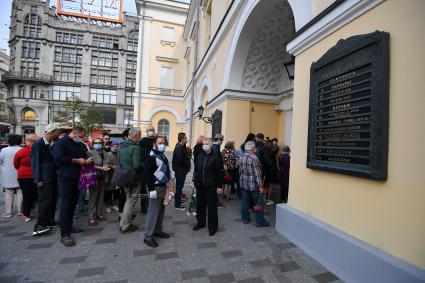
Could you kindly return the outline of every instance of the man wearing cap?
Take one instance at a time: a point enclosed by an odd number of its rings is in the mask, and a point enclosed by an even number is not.
[[[55,219],[55,211],[58,191],[57,186],[57,178],[56,167],[53,156],[52,149],[52,144],[59,138],[60,130],[55,124],[48,124],[45,128],[43,137],[33,144],[30,155],[30,160],[33,173],[33,180],[37,186],[38,190],[38,219],[33,231],[33,236],[41,235],[48,232],[52,228],[57,226]]]

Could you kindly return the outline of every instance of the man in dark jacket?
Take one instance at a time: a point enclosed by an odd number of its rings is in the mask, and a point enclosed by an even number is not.
[[[81,137],[85,135],[85,129],[80,127],[75,127],[69,134],[58,140],[53,149],[54,160],[58,167],[58,184],[60,191],[60,198],[61,202],[60,209],[60,222],[61,242],[67,247],[75,246],[75,241],[71,237],[71,233],[80,233],[82,230],[73,226],[73,216],[78,201],[79,193],[78,187],[81,168],[83,166],[92,163],[93,159],[88,157],[86,147],[82,141]]]
[[[212,151],[212,140],[207,138],[203,142],[203,153],[201,153],[195,165],[196,171],[195,181],[197,202],[197,223],[192,230],[198,230],[206,226],[206,211],[208,206],[208,223],[209,235],[212,236],[217,232],[218,226],[217,203],[217,190],[222,188],[223,183],[224,173],[221,159]]]
[[[170,178],[170,169],[168,160],[164,154],[166,146],[164,137],[158,137],[155,141],[154,146],[144,164],[144,177],[149,193],[149,204],[145,226],[145,237],[144,242],[149,246],[155,248],[159,246],[154,237],[165,238],[171,237],[163,231],[162,223],[163,221],[165,208],[164,203],[164,198]]]
[[[141,138],[141,132],[139,128],[131,128],[129,131],[128,139],[122,142],[119,147],[118,157],[117,164],[124,169],[134,172],[136,177],[133,186],[124,188],[126,199],[123,210],[120,222],[120,231],[123,233],[128,233],[136,231],[139,228],[135,225],[131,224],[132,216],[134,207],[137,201],[140,196],[140,183],[141,179],[142,163],[139,143]]]
[[[154,142],[155,134],[155,130],[153,126],[149,126],[146,128],[146,132],[147,136],[142,138],[140,142],[141,157],[142,163],[143,164],[146,158],[148,158],[151,150],[152,150]],[[147,194],[146,183],[144,179],[142,177],[141,198],[141,210],[142,214],[147,212],[148,204],[148,198]]]
[[[44,137],[38,140],[32,147],[30,156],[31,160],[31,165],[33,172],[33,179],[38,189],[38,219],[33,231],[33,236],[41,235],[49,231],[53,227],[57,226],[55,219],[55,212],[58,192],[57,185],[57,179],[56,166],[53,159],[52,146],[54,142],[58,139],[60,132],[59,128],[52,124],[45,126]]]
[[[173,153],[172,166],[175,173],[176,181],[175,207],[176,209],[180,210],[184,210],[185,208],[181,201],[181,197],[187,173],[190,171],[191,162],[186,150],[187,138],[185,133],[178,133],[178,142],[176,145]]]

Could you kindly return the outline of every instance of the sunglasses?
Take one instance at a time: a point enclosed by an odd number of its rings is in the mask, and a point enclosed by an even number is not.
[[[104,140],[109,140],[109,138],[104,138]]]

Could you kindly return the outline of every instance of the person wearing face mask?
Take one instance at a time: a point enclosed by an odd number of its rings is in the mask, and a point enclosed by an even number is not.
[[[164,202],[164,198],[169,180],[170,180],[170,169],[168,160],[164,154],[166,146],[164,137],[157,137],[155,141],[154,146],[144,164],[144,177],[149,193],[149,206],[148,208],[145,226],[145,236],[144,241],[148,246],[156,248],[159,244],[153,237],[162,238],[169,238],[170,236],[163,231],[162,222],[163,222],[165,207]]]
[[[197,207],[197,223],[193,228],[194,232],[206,226],[206,222],[207,208],[208,210],[208,225],[209,235],[212,236],[217,232],[218,226],[217,203],[217,191],[222,188],[224,176],[224,172],[221,158],[212,151],[212,140],[209,138],[205,138],[203,142],[203,152],[199,155],[196,165],[195,163],[196,173],[194,182],[196,187]]]
[[[185,206],[182,203],[181,197],[187,173],[190,171],[191,162],[190,158],[187,153],[186,145],[188,140],[185,133],[178,133],[178,141],[173,152],[172,166],[175,173],[176,181],[175,207],[175,209],[181,210],[185,210]]]
[[[105,195],[104,200],[106,208],[108,213],[111,212],[111,207],[118,211],[119,211],[118,207],[114,206],[114,200],[119,199],[120,191],[115,189],[115,187],[111,185],[112,176],[117,164],[117,152],[119,143],[115,141],[111,142],[111,151],[105,155],[104,166],[110,167],[110,170],[104,172],[105,180]],[[121,207],[121,213],[125,202],[125,198]]]
[[[149,154],[153,147],[155,136],[156,136],[155,129],[153,126],[149,126],[146,128],[146,132],[147,136],[143,137],[141,141],[140,140],[141,158],[143,164],[147,157],[149,157]],[[141,200],[141,212],[145,214],[146,212],[147,214],[148,203],[148,199],[146,185],[144,178],[142,178]]]
[[[81,168],[85,165],[91,164],[94,160],[87,155],[86,146],[80,141],[82,141],[81,137],[85,135],[85,130],[81,127],[75,127],[70,134],[65,136],[57,142],[53,148],[53,156],[58,168],[58,184],[60,192],[60,222],[61,242],[67,247],[75,246],[75,242],[71,236],[71,233],[81,233],[82,230],[73,226],[73,216],[78,201],[79,193],[78,187]]]
[[[38,197],[38,218],[33,231],[33,236],[38,236],[49,232],[52,228],[57,226],[57,222],[55,220],[55,214],[58,192],[56,171],[57,167],[54,161],[52,149],[53,145],[58,138],[61,132],[58,126],[49,123],[44,130],[44,136],[34,143],[31,149],[30,160],[33,177],[33,182],[36,184]]]
[[[224,138],[225,137],[221,134],[216,134],[214,138],[214,140],[212,148],[213,153],[218,157],[221,163],[223,170],[224,172],[224,164],[221,152],[221,146],[223,142]],[[220,191],[218,195],[217,193],[217,205],[219,208],[223,208],[225,207],[223,203],[220,200],[219,195],[221,195],[224,193]],[[220,187],[223,187],[225,183],[224,180],[224,176],[223,174],[223,179],[220,181],[222,182],[222,186]]]
[[[88,224],[91,226],[97,226],[97,220],[105,222],[106,218],[103,214],[104,210],[104,196],[106,188],[105,174],[110,171],[110,167],[104,165],[104,161],[107,154],[108,154],[103,148],[104,143],[102,139],[96,137],[93,141],[93,150],[88,151],[88,156],[92,157],[94,166],[96,170],[98,180],[98,184],[89,188],[89,195],[88,210],[89,220]]]
[[[128,187],[124,187],[124,191],[126,196],[126,199],[120,221],[120,231],[124,234],[136,231],[139,228],[131,223],[133,211],[136,202],[140,197],[140,183],[142,167],[142,163],[139,143],[141,138],[141,132],[140,128],[131,128],[129,131],[128,139],[122,142],[119,147],[117,157],[117,163],[122,168],[128,171],[133,171],[135,178],[132,185]]]

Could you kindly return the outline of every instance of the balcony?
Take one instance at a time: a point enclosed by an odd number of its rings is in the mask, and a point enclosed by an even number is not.
[[[179,97],[183,97],[183,95],[182,90],[173,89],[159,88],[150,87],[149,90],[149,94],[154,95],[170,96]]]
[[[2,77],[2,82],[6,84],[6,85],[11,82],[14,81],[24,81],[37,82],[48,83],[52,83],[52,77],[51,75],[35,73],[31,73],[11,72],[6,72]]]

